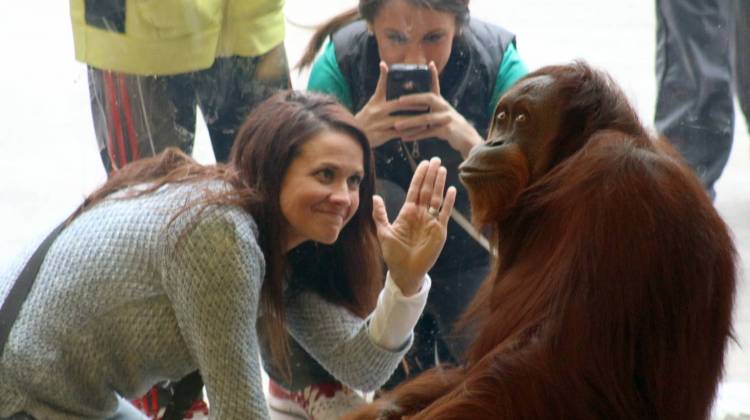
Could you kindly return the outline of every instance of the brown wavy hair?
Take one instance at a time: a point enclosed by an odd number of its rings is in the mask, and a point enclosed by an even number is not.
[[[379,12],[390,0],[360,0],[358,6],[341,13],[318,27],[307,46],[301,58],[296,65],[296,69],[303,69],[312,64],[315,57],[326,39],[342,27],[357,20],[363,19],[371,25]],[[470,0],[406,0],[415,7],[424,8],[452,14],[456,17],[456,27],[460,28],[468,23],[470,15],[468,6]]]
[[[329,301],[343,306],[358,316],[364,317],[373,309],[383,280],[383,268],[372,215],[372,198],[375,188],[373,159],[367,138],[355,121],[351,113],[330,96],[289,90],[279,92],[259,105],[248,117],[238,131],[227,164],[202,165],[176,148],[169,148],[158,155],[131,163],[116,171],[106,183],[86,198],[69,220],[74,218],[111,194],[147,182],[148,188],[138,188],[118,199],[125,199],[152,193],[166,184],[213,180],[224,181],[232,187],[228,191],[204,194],[200,200],[186,204],[180,212],[196,206],[230,205],[240,207],[252,215],[259,227],[258,242],[264,254],[266,271],[261,292],[261,300],[265,310],[258,323],[260,331],[281,331],[285,328],[284,299],[285,278],[295,278],[295,288],[313,290]],[[361,147],[364,158],[364,176],[359,189],[360,203],[359,207],[334,244],[304,244],[296,249],[290,262],[284,251],[281,238],[285,237],[286,221],[282,213],[279,200],[284,175],[304,144],[323,130],[334,130],[349,134]],[[273,355],[275,365],[288,374],[288,342],[285,334],[263,334]]]

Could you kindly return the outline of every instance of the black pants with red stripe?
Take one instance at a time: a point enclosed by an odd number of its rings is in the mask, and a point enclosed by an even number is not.
[[[206,122],[216,161],[226,162],[237,130],[253,107],[278,90],[290,87],[289,72],[284,45],[280,44],[266,54],[255,57],[243,57],[235,56],[216,59],[212,67],[200,71],[168,76],[141,76],[99,69],[89,66],[88,74],[93,122],[103,164],[108,174],[131,161],[157,154],[171,145],[191,154],[194,141],[198,106]]]

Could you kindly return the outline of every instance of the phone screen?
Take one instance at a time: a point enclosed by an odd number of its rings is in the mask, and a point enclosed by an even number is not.
[[[405,95],[427,92],[431,91],[431,74],[427,65],[407,64],[394,64],[389,67],[387,80],[386,95],[386,100],[393,100]],[[415,110],[413,111],[405,110],[393,113],[393,115],[415,115],[427,112],[426,110]]]

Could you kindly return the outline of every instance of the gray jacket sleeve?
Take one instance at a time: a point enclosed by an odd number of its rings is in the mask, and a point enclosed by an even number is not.
[[[399,350],[391,351],[376,345],[369,336],[367,321],[354,315],[344,308],[328,302],[314,292],[305,292],[287,301],[287,319],[289,332],[299,344],[329,372],[340,381],[355,389],[363,391],[372,391],[377,389],[389,378],[412,343],[413,335]]]
[[[255,238],[254,222],[240,210],[208,209],[200,215],[198,222],[190,226],[190,222],[176,221],[174,225],[179,225],[170,236],[170,245],[164,256],[164,283],[182,336],[203,377],[211,407],[210,419],[267,419],[268,414],[262,386],[256,327],[256,322],[259,294],[264,272],[264,258]]]

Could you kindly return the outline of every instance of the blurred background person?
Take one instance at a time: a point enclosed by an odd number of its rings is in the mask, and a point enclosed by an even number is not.
[[[721,175],[730,155],[734,136],[734,97],[733,78],[736,82],[739,102],[747,119],[750,102],[750,56],[742,45],[749,45],[750,2],[746,0],[656,0],[657,49],[656,54],[657,97],[654,122],[656,130],[673,144],[697,174],[710,197],[714,199],[716,194],[714,185]],[[736,70],[733,74],[733,60]]]
[[[70,0],[76,59],[87,64],[92,116],[102,161],[108,174],[130,161],[158,153],[172,145],[190,154],[195,143],[196,107],[200,108],[207,125],[216,162],[226,162],[237,129],[253,107],[279,89],[291,86],[284,43],[283,0],[238,1],[234,0],[192,0],[180,2],[117,0]]]

